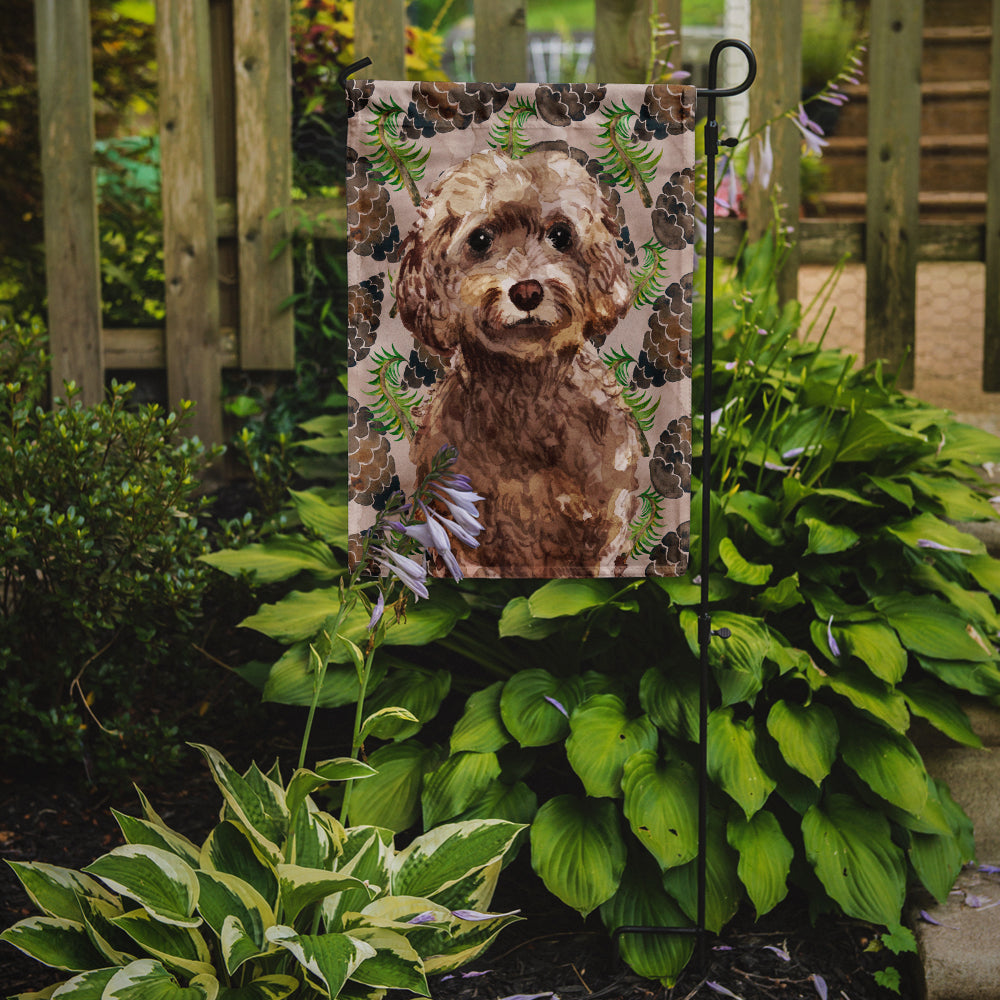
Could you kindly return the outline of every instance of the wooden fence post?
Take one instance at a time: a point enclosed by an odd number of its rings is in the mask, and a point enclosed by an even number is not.
[[[475,49],[474,72],[476,80],[512,82],[523,80],[526,76],[527,60],[527,37],[525,15],[525,0],[474,0],[474,33]]]
[[[405,57],[405,0],[355,0],[355,59],[367,56],[374,64],[360,75],[374,78],[392,80],[406,80]]]
[[[872,0],[870,12],[869,111],[867,167],[866,304],[865,360],[886,359],[894,369],[900,367],[900,388],[913,387],[916,310],[916,269],[918,248],[922,30],[923,26],[923,0]]]
[[[989,139],[985,244],[986,276],[983,381],[983,390],[991,392],[1000,391],[1000,0],[994,0],[992,12],[991,71],[989,118]]]
[[[293,273],[288,210],[291,202],[291,140],[290,8],[287,0],[244,0],[233,5],[234,62],[236,90],[237,220],[240,295],[239,328],[240,365],[245,369],[294,369],[294,317],[291,308],[281,306],[293,292]],[[285,248],[275,256],[275,248],[284,240]]]
[[[44,220],[50,352],[52,356],[51,384],[53,395],[63,395],[63,382],[74,380],[81,389],[80,400],[88,406],[100,402],[104,394],[104,375],[101,331],[100,268],[94,159],[93,86],[89,0],[35,0],[42,167],[44,183]]]
[[[797,0],[764,0],[751,6],[751,38],[760,72],[749,92],[750,132],[754,132],[770,120],[797,106],[801,98],[801,64],[802,4]],[[790,229],[793,242],[776,282],[781,302],[797,298],[800,251],[798,242],[799,230],[801,134],[792,121],[782,118],[774,122],[771,131],[774,165],[769,185],[765,190],[755,181],[746,195],[749,238],[753,241],[763,236],[774,219],[773,201],[779,204],[779,225]]]
[[[204,441],[217,444],[223,438],[220,383],[218,261],[208,0],[158,0],[156,25],[159,83],[162,192],[164,224],[164,265],[166,281],[166,349],[168,396],[171,405],[185,398],[198,402],[191,430]]]
[[[594,62],[597,81],[604,83],[628,83],[639,84],[647,82],[649,76],[651,43],[650,18],[658,11],[657,0],[595,0]]]

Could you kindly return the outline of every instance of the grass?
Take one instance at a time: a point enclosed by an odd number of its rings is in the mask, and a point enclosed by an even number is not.
[[[594,25],[594,0],[526,0],[527,14],[527,26],[530,31],[559,33],[592,30]],[[685,25],[722,25],[724,0],[683,0],[683,17]],[[429,27],[434,21],[446,0],[421,0],[417,6],[415,21],[423,27]],[[442,21],[442,30],[446,31],[458,20],[472,13],[472,0],[451,0],[448,10]]]

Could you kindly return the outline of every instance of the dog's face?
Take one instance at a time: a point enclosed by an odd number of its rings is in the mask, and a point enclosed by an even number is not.
[[[630,289],[612,210],[596,181],[575,160],[562,153],[537,151],[515,161],[499,153],[477,153],[445,175],[421,206],[419,222],[408,238],[395,293],[403,325],[434,351],[447,357],[460,345],[466,357],[478,351],[531,363],[574,354],[586,339],[607,333],[629,309]]]

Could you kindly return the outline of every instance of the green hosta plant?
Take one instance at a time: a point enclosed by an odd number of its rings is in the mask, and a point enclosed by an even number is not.
[[[710,595],[714,629],[728,628],[730,639],[713,638],[709,649],[707,927],[718,932],[745,902],[763,915],[796,887],[807,894],[815,912],[833,910],[886,927],[902,941],[909,933],[898,925],[908,884],[921,884],[941,900],[974,850],[970,822],[942,784],[928,776],[909,730],[918,716],[964,746],[979,745],[958,696],[999,696],[1000,563],[955,522],[995,517],[975,465],[1000,459],[1000,440],[896,391],[877,364],[855,370],[851,359],[795,336],[804,324],[797,303],[780,309],[772,284],[780,249],[767,240],[745,250],[740,264],[716,291],[714,455],[711,496],[696,490],[691,528],[694,566],[700,565],[700,505],[711,503]],[[380,747],[369,756],[381,773],[359,787],[353,801],[366,822],[394,825],[412,821],[421,809],[425,825],[481,815],[530,822],[531,862],[551,892],[584,915],[597,909],[609,929],[639,924],[688,926],[697,918],[697,799],[700,585],[691,579],[555,580],[508,599],[499,618],[498,652],[516,669],[473,693],[451,732],[447,758],[413,738]],[[690,937],[625,935],[622,952],[637,972],[671,982],[691,955]],[[459,624],[451,639],[460,641],[472,622]],[[696,413],[703,372],[695,370]]]
[[[330,782],[369,779],[374,769],[352,758],[339,758],[296,770],[286,785],[275,768],[265,774],[255,765],[240,775],[216,750],[201,746],[224,801],[220,821],[200,846],[167,826],[141,794],[142,819],[115,813],[126,841],[79,872],[42,863],[10,863],[41,915],[27,918],[4,931],[0,938],[69,976],[53,995],[78,1000],[278,1000],[285,997],[380,998],[394,988],[429,997],[426,975],[454,969],[477,956],[516,915],[487,913],[502,862],[521,827],[499,820],[446,824],[397,850],[389,830],[372,826],[345,827],[315,804],[311,794]]]

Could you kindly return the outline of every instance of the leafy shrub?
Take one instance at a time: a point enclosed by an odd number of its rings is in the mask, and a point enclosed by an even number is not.
[[[330,782],[368,779],[373,769],[353,759],[340,758],[297,770],[285,786],[276,767],[265,774],[254,764],[242,776],[210,747],[201,747],[225,803],[221,819],[200,847],[166,825],[140,793],[144,819],[115,814],[127,842],[79,872],[46,864],[14,862],[12,868],[43,915],[21,920],[0,937],[45,964],[76,975],[60,987],[59,995],[86,997],[188,996],[224,1000],[296,997],[378,998],[394,987],[429,997],[426,975],[452,970],[474,959],[517,914],[487,913],[501,865],[521,827],[501,821],[449,824],[396,850],[390,831],[368,826],[345,827],[314,804],[311,794]]]
[[[67,398],[47,410],[38,405],[45,391],[45,357],[40,352],[41,326],[0,323],[0,448],[5,458],[0,464],[0,667],[4,678],[0,730],[5,758],[63,763],[82,757],[95,767],[114,770],[151,753],[173,752],[177,734],[151,710],[135,718],[132,703],[154,675],[163,680],[190,664],[186,640],[197,622],[207,574],[196,558],[207,549],[205,531],[197,521],[205,503],[193,499],[207,449],[184,433],[188,405],[179,414],[165,414],[156,406],[129,409],[130,386],[113,385],[105,403],[83,407],[75,387],[67,385]],[[142,748],[159,727],[164,731],[147,748]]]
[[[995,517],[975,465],[1000,459],[1000,440],[896,391],[878,363],[854,370],[851,358],[795,336],[804,323],[798,303],[779,308],[772,279],[782,251],[769,239],[750,247],[716,291],[712,491],[693,497],[692,565],[700,566],[700,505],[710,503],[713,627],[732,631],[710,645],[708,886],[706,926],[717,932],[745,901],[763,915],[795,886],[807,893],[816,912],[835,909],[907,936],[899,921],[906,887],[916,881],[943,899],[973,848],[969,821],[943,785],[929,778],[908,733],[918,715],[961,744],[979,743],[955,695],[999,696],[1000,563],[951,522]],[[609,929],[635,924],[686,925],[696,920],[697,797],[700,586],[686,578],[640,581],[556,580],[538,586],[511,581],[465,582],[435,608],[418,604],[396,636],[403,644],[436,637],[418,627],[439,613],[441,653],[451,668],[438,688],[428,667],[405,663],[406,649],[373,688],[370,702],[403,706],[424,724],[436,714],[449,684],[473,691],[451,732],[446,755],[407,724],[368,755],[379,774],[355,789],[350,818],[395,829],[489,816],[531,823],[532,864],[553,893],[583,914],[598,910]],[[252,551],[268,579],[289,579],[296,589],[245,622],[290,645],[285,657],[256,674],[267,698],[294,703],[309,691],[308,638],[333,590],[290,532]],[[683,936],[625,936],[622,952],[637,972],[670,982],[685,965],[693,944]],[[343,545],[335,495],[322,522],[294,495],[305,529],[336,550]],[[328,704],[350,703],[353,671],[347,663],[328,677]],[[704,374],[695,369],[695,414]],[[329,426],[330,445],[344,430]],[[279,570],[281,551],[293,560]]]

